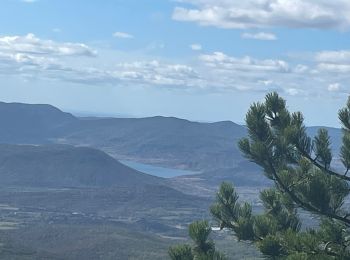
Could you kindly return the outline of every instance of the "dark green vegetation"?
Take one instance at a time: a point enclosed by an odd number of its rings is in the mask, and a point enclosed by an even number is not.
[[[192,260],[194,259],[223,260],[227,258],[223,254],[216,250],[214,242],[209,237],[212,231],[211,227],[207,221],[196,221],[189,225],[189,235],[193,242],[193,246],[186,244],[179,245],[173,246],[169,248],[169,255],[172,260]]]
[[[286,102],[275,93],[271,93],[266,96],[264,103],[257,103],[253,104],[247,114],[246,119],[248,131],[248,137],[241,140],[239,144],[241,150],[247,158],[263,168],[265,176],[274,183],[273,187],[260,192],[260,198],[264,207],[264,212],[258,215],[253,213],[251,204],[238,202],[239,197],[231,184],[223,182],[217,195],[216,202],[211,206],[210,211],[219,224],[221,229],[232,230],[235,236],[241,241],[253,241],[264,255],[272,259],[350,259],[350,212],[345,203],[350,191],[349,183],[350,179],[347,175],[350,168],[350,98],[345,108],[340,110],[338,115],[343,127],[343,140],[340,151],[340,158],[343,168],[337,172],[332,165],[332,153],[330,137],[326,129],[319,129],[313,139],[308,136],[301,113],[290,113],[286,107]],[[318,218],[318,227],[302,229],[303,220],[298,213],[303,210]]]
[[[344,170],[336,172],[331,168],[332,154],[330,137],[326,129],[319,129],[313,140],[308,136],[301,112],[293,113],[288,112],[285,101],[274,92],[266,96],[265,103],[252,105],[246,116],[249,138],[240,140],[240,148],[247,158],[264,168],[265,175],[275,183],[275,187],[260,193],[265,209],[265,214],[254,218],[249,213],[241,216],[244,220],[246,227],[239,225],[239,228],[250,229],[254,231],[248,235],[244,231],[242,239],[255,240],[264,254],[275,257],[286,257],[290,259],[310,258],[329,259],[350,259],[349,230],[350,222],[348,209],[344,206],[345,200],[349,193],[349,183],[350,179],[347,175],[350,165],[350,98],[347,107],[339,111],[338,115],[343,127],[343,140],[340,152],[340,157]],[[297,214],[298,209],[303,209],[320,218],[320,226],[316,229],[301,230],[301,221]],[[211,209],[217,219],[222,220],[219,207]]]

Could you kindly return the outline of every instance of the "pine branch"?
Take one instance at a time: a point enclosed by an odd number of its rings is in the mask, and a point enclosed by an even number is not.
[[[309,180],[310,178],[310,176],[306,176],[302,178],[298,180],[298,181],[291,184],[286,188],[290,189],[292,191],[291,187],[292,188],[298,185],[303,183],[305,180]]]
[[[327,167],[325,167],[317,162],[317,160],[312,158],[309,154],[301,149],[299,148],[301,147],[296,146],[296,147],[301,154],[303,156],[308,159],[308,160],[314,164],[314,166],[315,166],[321,170],[325,171],[327,174],[338,177],[339,178],[346,181],[350,181],[350,177],[345,174],[346,175],[343,175],[331,170]]]
[[[329,248],[330,245],[334,243],[335,242],[329,241],[326,243],[325,244],[325,245],[323,249],[323,252],[328,255],[331,256],[336,257],[340,257],[341,255],[337,253],[332,251],[331,248]]]
[[[350,219],[349,219],[345,216],[346,217],[342,217],[336,214],[328,212],[324,212],[320,210],[312,205],[303,201],[292,191],[285,185],[278,175],[276,169],[270,159],[268,162],[273,176],[279,187],[281,187],[283,191],[287,193],[292,199],[295,203],[304,209],[305,209],[316,214],[326,216],[330,218],[338,220],[345,224],[346,226],[350,227]]]

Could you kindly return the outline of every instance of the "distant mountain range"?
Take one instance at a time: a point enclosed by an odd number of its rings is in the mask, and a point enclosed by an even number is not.
[[[155,177],[141,175],[113,159],[130,160],[169,167],[201,171],[202,174],[190,177],[204,180],[208,183],[217,185],[224,180],[230,180],[240,185],[248,185],[255,186],[259,184],[266,185],[266,179],[260,173],[260,169],[243,158],[237,146],[238,140],[247,135],[245,127],[229,121],[213,123],[201,123],[170,117],[155,117],[135,119],[131,118],[80,118],[64,112],[50,105],[35,105],[15,103],[0,103],[0,143],[11,144],[18,144],[47,145],[42,147],[26,146],[17,147],[0,145],[0,171],[5,172],[15,168],[17,172],[25,171],[31,171],[38,176],[45,177],[44,172],[48,169],[54,169],[50,179],[41,178],[47,184],[59,181],[63,186],[75,181],[81,185],[114,185],[117,181],[124,180],[126,184],[132,179],[140,179],[139,183],[150,182],[159,182]],[[327,128],[332,138],[333,155],[337,156],[341,142],[341,129]],[[307,129],[311,136],[315,135],[319,127],[311,127]],[[104,170],[103,177],[99,178],[97,173],[103,165]],[[57,172],[64,172],[64,179],[58,179]],[[73,175],[84,171],[87,174],[83,176]],[[111,172],[117,172],[120,176],[113,175],[115,179],[111,177]],[[80,146],[75,148],[63,145]],[[249,176],[245,175],[246,170],[250,172]],[[109,154],[101,152],[95,149],[99,149]],[[77,169],[74,174],[71,169]],[[122,179],[126,175],[131,177]],[[84,164],[89,161],[88,167]],[[59,146],[53,144],[65,144]]]
[[[170,167],[204,171],[233,168],[245,161],[237,147],[238,140],[247,135],[245,127],[228,121],[213,123],[199,123],[171,117],[155,117],[135,119],[131,118],[79,118],[64,112],[50,105],[35,105],[15,103],[0,103],[0,143],[17,144],[66,144],[99,148],[118,159],[126,159],[153,164],[157,164]],[[332,138],[334,154],[337,155],[339,149],[341,137],[341,129],[328,128]],[[318,127],[310,127],[308,130],[311,136],[317,132]]]
[[[237,141],[246,134],[245,128],[232,122],[204,123],[191,122],[183,119],[160,117],[155,117],[138,119],[114,118],[88,118],[78,118],[49,105],[35,105],[12,103],[0,103],[0,122],[2,126],[0,130],[0,143],[17,144],[42,144],[55,143],[94,147],[105,151],[114,157],[120,159],[129,159],[141,162],[164,165],[170,167],[199,170],[233,167],[243,160],[237,148]]]

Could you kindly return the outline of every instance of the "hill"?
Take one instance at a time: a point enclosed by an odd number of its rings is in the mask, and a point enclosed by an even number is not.
[[[68,132],[59,138],[55,142],[75,145],[82,144],[88,146],[97,147],[111,154],[118,159],[125,159],[177,168],[197,170],[212,169],[219,167],[234,167],[239,161],[243,160],[237,147],[237,141],[245,135],[245,128],[236,124],[231,122],[205,123],[191,122],[183,119],[163,117],[150,117],[152,118],[130,119],[121,118],[119,119],[99,119],[81,120],[74,122]]]
[[[0,143],[37,143],[48,142],[49,139],[57,135],[59,135],[64,127],[77,119],[72,115],[68,113],[65,113],[50,105],[39,105],[16,103],[8,103],[0,102],[0,121],[1,125],[0,132]]]
[[[139,172],[122,164],[102,151],[86,147],[76,147],[65,145],[46,145],[42,146],[22,145],[6,145],[0,145],[0,170],[1,186],[49,187],[106,187],[121,186],[125,187],[132,186],[141,186],[146,184],[150,184],[154,185],[163,183],[162,179]]]

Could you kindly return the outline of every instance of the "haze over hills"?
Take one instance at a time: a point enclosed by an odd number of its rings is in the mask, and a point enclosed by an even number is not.
[[[122,256],[127,260],[131,254],[137,259],[142,255],[149,259],[164,259],[168,247],[172,241],[161,236],[184,236],[184,230],[175,226],[188,223],[207,214],[209,200],[195,196],[187,195],[169,186],[166,180],[139,172],[124,165],[102,151],[87,147],[76,147],[65,145],[22,145],[0,144],[0,259],[78,259],[117,259]],[[153,249],[148,253],[135,248],[135,244],[144,245],[143,239],[148,240],[147,244]],[[107,245],[107,241],[114,241],[115,246]],[[24,239],[23,234],[35,239]],[[69,239],[75,237],[74,241]]]
[[[180,168],[201,171],[208,171],[220,169],[234,168],[246,160],[242,157],[237,145],[238,140],[246,135],[246,129],[242,126],[229,121],[213,123],[201,123],[170,117],[155,117],[134,119],[130,118],[78,118],[68,113],[65,113],[50,105],[32,105],[16,103],[0,103],[0,122],[2,126],[0,130],[0,143],[25,144],[55,143],[94,147],[103,150],[118,159],[124,159],[176,168]],[[331,136],[334,154],[338,155],[341,137],[341,129],[327,128]],[[309,127],[308,131],[312,137],[319,127]]]
[[[72,188],[83,187],[140,187],[147,184],[157,185],[164,184],[164,181],[160,178],[139,172],[122,164],[102,151],[86,147],[76,147],[65,145],[46,145],[42,146],[22,145],[3,145],[0,145],[0,170],[1,186],[49,187],[68,187]]]
[[[176,118],[156,117],[151,118],[131,119],[104,119],[84,120],[76,121],[69,130],[67,134],[61,138],[56,140],[58,142],[78,145],[81,144],[100,148],[108,152],[117,158],[133,160],[148,163],[158,164],[178,168],[200,170],[221,167],[231,167],[235,165],[241,160],[240,153],[237,148],[237,140],[245,135],[245,129],[242,127],[231,122],[207,123],[198,123]]]
[[[48,142],[49,139],[59,134],[64,126],[72,123],[77,120],[74,116],[68,113],[65,113],[50,105],[37,104],[39,105],[16,103],[8,103],[0,102],[0,119],[1,123],[0,134],[0,143],[39,143]]]
[[[70,228],[91,230],[92,234],[81,232],[89,245],[90,255],[94,256],[92,248],[100,248],[102,236],[97,233],[102,224],[117,233],[130,229],[131,242],[123,247],[108,247],[105,251],[124,254],[130,252],[133,244],[140,243],[140,234],[148,234],[155,249],[159,239],[187,236],[185,226],[195,219],[208,218],[208,209],[218,185],[223,181],[232,181],[243,199],[252,202],[255,206],[259,205],[258,191],[271,184],[261,173],[261,169],[243,158],[237,146],[238,140],[246,135],[246,128],[232,122],[202,123],[169,117],[156,117],[135,119],[129,118],[79,118],[49,105],[36,105],[0,103],[0,144],[0,193],[2,212],[2,217],[10,223],[22,223],[29,235],[35,235],[36,230],[46,234],[47,230],[65,238],[72,236]],[[194,170],[201,173],[173,178],[168,180],[148,175],[125,166],[117,160],[123,159],[175,168]],[[30,243],[26,245],[19,232],[8,232],[6,236],[0,236],[0,243],[5,240],[7,245],[14,245],[35,251],[31,259],[43,254],[67,259],[67,255],[58,253],[56,247],[57,237],[49,237],[49,243]],[[341,129],[328,128],[333,142],[334,156],[339,147],[341,135]],[[60,246],[61,253],[69,249],[72,254],[85,255],[85,247],[70,248],[69,244],[62,242]],[[312,137],[319,127],[312,127],[307,129]],[[166,250],[160,253],[159,260],[166,255]],[[167,244],[170,240],[164,239],[161,243]],[[38,248],[45,251],[37,253]],[[45,244],[45,250],[40,246]]]
[[[231,122],[205,123],[191,122],[186,120],[174,118],[158,117],[136,119],[116,118],[101,119],[97,118],[89,119],[80,119],[48,105],[31,105],[12,103],[14,104],[0,103],[0,123],[6,127],[0,130],[0,142],[16,144],[21,143],[55,143],[90,146],[101,149],[119,159],[129,159],[137,161],[174,167],[198,170],[235,166],[242,159],[237,148],[237,141],[245,135],[245,128]]]

